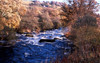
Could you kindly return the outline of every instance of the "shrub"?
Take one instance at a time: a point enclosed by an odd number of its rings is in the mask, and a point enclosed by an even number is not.
[[[19,11],[19,9],[22,9],[24,10],[25,9],[23,5],[22,2],[22,0],[4,0],[0,1],[0,23],[3,22],[4,24],[4,26],[8,26],[10,28],[18,28],[20,24],[21,19],[20,16],[22,13],[21,12],[25,12],[23,14],[26,12],[22,11]],[[4,4],[5,3],[7,4]],[[10,5],[9,6],[9,4],[10,4]],[[22,6],[23,6],[23,7],[22,8]],[[24,8],[24,9],[23,9],[23,8]]]
[[[0,43],[2,46],[6,46],[10,45],[10,46],[15,44],[15,41],[12,40],[14,40],[18,37],[16,37],[16,33],[15,29],[7,27],[6,25],[3,30],[0,31],[0,40],[5,40],[5,42],[4,43]]]
[[[97,27],[98,25],[97,26],[97,21],[95,17],[87,15],[86,15],[83,17],[78,19],[78,22],[77,20],[73,26],[73,28],[79,28],[85,26],[89,27],[87,26]]]
[[[70,63],[74,63],[72,62],[79,63],[91,63],[91,62],[95,63],[99,63],[100,53],[100,48],[98,48],[100,45],[100,33],[97,29],[97,25],[96,22],[97,22],[95,18],[91,16],[84,16],[84,17],[75,22],[75,23],[72,28],[71,32],[71,36],[68,38],[74,41],[74,44],[79,48],[77,49],[76,50],[76,51],[70,55],[68,59],[69,59]]]
[[[51,22],[45,21],[41,22],[40,23],[40,27],[42,31],[47,30],[53,29],[53,23],[50,21]]]
[[[40,30],[44,31],[42,30],[47,30],[61,27],[62,22],[61,24],[60,19],[60,15],[59,14],[60,12],[61,11],[56,8],[43,7],[34,5],[27,6],[27,9],[28,7],[26,14],[24,16],[20,16],[22,17],[21,23],[20,21],[21,24],[19,28],[18,32],[23,33],[24,32],[28,32],[24,30],[26,30],[29,29],[27,30],[34,31],[38,31],[39,33]],[[23,10],[22,8],[21,10]]]
[[[53,26],[52,19],[50,19],[50,16],[48,12],[46,10],[46,12],[39,15],[39,25],[42,31],[45,30],[53,29]]]
[[[57,29],[61,27],[62,25],[60,21],[54,21],[53,24],[55,29]]]
[[[0,40],[5,40],[7,43],[4,44],[14,44],[10,41],[14,39],[15,39],[15,29],[17,29],[19,27],[21,19],[21,15],[23,15],[24,14],[26,10],[23,9],[26,9],[25,5],[24,7],[22,3],[24,2],[21,0],[1,0],[0,3],[0,37],[1,39]]]
[[[74,23],[77,19],[86,15],[87,14],[94,15],[94,10],[97,11],[97,7],[99,6],[97,2],[94,0],[67,0],[69,1],[65,0],[70,4],[66,5],[66,4],[62,6],[62,8],[63,12],[61,13],[62,17],[62,21],[67,24],[65,25],[68,26]]]

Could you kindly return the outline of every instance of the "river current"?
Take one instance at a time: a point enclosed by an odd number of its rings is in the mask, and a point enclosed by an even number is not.
[[[38,34],[34,33],[34,32],[32,33],[33,37],[28,37],[24,36],[27,34],[15,34],[19,37],[18,40],[15,42],[17,42],[15,46],[10,47],[6,48],[8,47],[0,47],[0,63],[53,63],[58,57],[60,61],[64,56],[67,56],[70,52],[70,48],[72,47],[69,47],[67,42],[69,41],[64,35],[63,31],[61,30],[63,29],[54,29],[56,30],[51,30],[43,32],[41,32]],[[44,42],[40,43],[39,41],[42,39],[53,39],[56,38],[55,42]]]

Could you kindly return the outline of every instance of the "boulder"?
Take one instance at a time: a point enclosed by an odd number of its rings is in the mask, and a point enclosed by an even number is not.
[[[55,39],[41,39],[39,42],[41,43],[42,42],[55,42]]]

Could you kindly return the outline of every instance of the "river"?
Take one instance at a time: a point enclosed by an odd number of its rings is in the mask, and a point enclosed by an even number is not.
[[[43,32],[38,33],[40,34],[32,33],[33,37],[28,37],[24,36],[27,34],[15,34],[19,37],[18,40],[15,42],[17,42],[15,46],[9,47],[1,47],[0,50],[0,63],[51,63],[49,62],[53,63],[57,58],[61,59],[65,56],[67,56],[70,52],[71,47],[69,46],[68,45],[69,40],[65,37],[63,32],[62,29],[54,29],[56,30],[51,30]],[[38,42],[42,39],[53,39],[56,38],[55,42],[40,42],[42,43]]]

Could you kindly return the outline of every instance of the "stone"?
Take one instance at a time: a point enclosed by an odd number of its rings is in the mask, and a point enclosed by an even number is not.
[[[27,34],[24,36],[29,37],[35,37],[31,34]]]
[[[55,42],[55,39],[41,39],[39,42],[41,43],[42,42]]]

